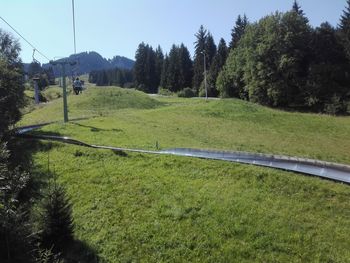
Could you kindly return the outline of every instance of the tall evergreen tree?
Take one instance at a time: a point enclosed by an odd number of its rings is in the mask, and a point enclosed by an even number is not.
[[[302,9],[301,8],[301,7],[297,1],[298,0],[294,0],[293,7],[292,5],[292,10],[296,12],[296,13],[300,15],[304,15],[304,13]]]
[[[235,25],[231,33],[231,40],[229,44],[229,48],[230,50],[236,48],[240,39],[241,39],[244,34],[246,27],[248,24],[248,20],[245,14],[244,14],[242,18],[241,15],[239,15],[235,23]]]
[[[192,84],[193,72],[193,64],[191,58],[190,53],[186,46],[182,43],[179,48],[179,59],[180,67],[179,65],[180,71],[180,81],[181,79],[180,85],[180,89],[189,88],[190,88]]]
[[[160,46],[158,46],[155,52],[155,75],[156,81],[155,79],[156,87],[159,87],[160,85],[161,80],[161,76],[164,59],[163,51],[162,50]]]
[[[204,60],[203,56],[206,49],[207,30],[201,25],[199,30],[195,35],[196,39],[195,44],[195,52],[194,56],[193,73],[193,87],[198,91],[202,82],[204,78]]]
[[[168,56],[166,56],[164,66],[162,81],[163,86],[173,92],[177,92],[187,87],[191,87],[193,73],[192,75],[192,61],[190,57],[190,54],[187,48],[182,44],[179,46],[173,44]]]
[[[347,53],[348,58],[350,61],[350,0],[348,0],[347,3],[347,5],[345,9],[341,18],[339,26],[341,38],[345,49]]]
[[[146,76],[146,80],[145,84],[146,88],[145,92],[153,93],[157,93],[158,91],[157,79],[156,72],[156,56],[155,52],[151,46],[147,45],[147,57],[145,67]]]
[[[146,82],[146,74],[145,67],[147,59],[147,48],[144,42],[140,43],[142,44],[139,44],[137,51],[136,50],[134,69],[134,77],[136,86],[138,87],[145,84]]]
[[[205,41],[205,45],[206,63],[206,68],[209,69],[212,63],[213,59],[216,54],[217,50],[217,48],[214,41],[212,34],[209,32],[208,31],[207,36]]]
[[[160,86],[163,88],[168,88],[168,82],[167,84],[168,76],[168,72],[169,58],[167,54],[166,54],[164,59],[161,73],[161,77]]]
[[[175,92],[179,91],[181,88],[179,85],[179,59],[178,48],[174,43],[170,49],[168,62],[167,77],[167,87],[170,91]]]
[[[135,59],[134,72],[134,76],[136,87],[140,90],[150,93],[156,93],[158,89],[158,79],[156,73],[156,54],[151,46],[147,45],[142,42],[139,46],[136,52]]]
[[[345,51],[336,34],[336,30],[328,23],[324,23],[314,30],[311,43],[312,61],[309,68],[309,75],[306,87],[304,90],[305,102],[307,106],[316,111],[324,111],[334,114],[344,112],[346,110],[344,101],[346,100],[350,89],[350,66],[349,62],[346,58]],[[334,105],[334,97],[336,97],[337,103],[339,105]]]
[[[309,23],[309,19],[306,16],[304,12],[301,8],[301,7],[297,1],[298,0],[294,0],[293,7],[292,5],[292,10],[290,11],[292,11],[299,15],[305,22],[305,23]]]
[[[72,240],[73,242],[73,235],[74,229],[73,222],[71,205],[69,201],[66,196],[64,189],[60,186],[54,183],[52,190],[50,191],[44,204],[44,213],[42,225],[42,241],[44,246],[48,248],[52,248],[53,247],[55,251],[60,252],[69,245]]]
[[[228,52],[228,48],[227,48],[225,40],[221,38],[219,43],[218,48],[217,54],[216,54],[210,67],[210,68],[208,76],[208,83],[209,91],[208,89],[209,96],[214,96],[214,97],[218,96],[218,91],[216,88],[216,81],[219,74],[226,61]]]

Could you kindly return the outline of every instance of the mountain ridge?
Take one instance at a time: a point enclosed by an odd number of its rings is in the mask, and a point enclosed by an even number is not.
[[[127,69],[131,70],[133,68],[135,61],[126,57],[117,55],[111,59],[107,59],[101,56],[98,52],[92,51],[81,52],[77,54],[73,54],[68,57],[62,58],[54,61],[59,62],[65,60],[75,61],[78,63],[73,66],[68,65],[66,68],[66,75],[78,75],[87,74],[95,70],[101,70],[114,68]],[[56,66],[52,66],[49,62],[41,65],[44,69],[48,69],[49,67],[53,67],[54,72],[55,76],[60,76],[60,68]],[[24,69],[25,67],[30,64],[24,64]]]

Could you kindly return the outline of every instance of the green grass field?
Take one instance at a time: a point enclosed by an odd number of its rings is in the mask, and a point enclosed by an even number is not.
[[[102,262],[339,262],[350,262],[350,201],[350,186],[316,178],[282,171],[232,163],[180,157],[133,154],[120,155],[113,152],[54,143],[51,147],[43,147],[34,154],[34,163],[38,174],[46,171],[50,159],[50,170],[57,174],[59,182],[64,184],[72,201],[77,237],[95,250]],[[350,164],[350,118],[310,114],[291,113],[270,109],[238,100],[221,100],[183,99],[172,97],[150,97],[140,92],[108,87],[98,88],[90,87],[82,96],[69,95],[69,118],[87,118],[66,124],[58,123],[47,126],[37,131],[70,136],[90,143],[134,148],[155,149],[156,141],[161,148],[184,147],[236,150],[281,154],[313,158]],[[62,102],[59,98],[26,114],[19,125],[62,120]]]

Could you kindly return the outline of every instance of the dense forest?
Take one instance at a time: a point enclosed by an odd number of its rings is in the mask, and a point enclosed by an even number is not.
[[[333,114],[342,114],[349,112],[350,90],[350,0],[340,19],[339,25],[335,28],[326,22],[315,28],[311,27],[308,19],[299,4],[295,1],[290,11],[284,13],[278,12],[267,16],[256,22],[249,22],[246,16],[238,16],[233,27],[230,41],[227,45],[224,39],[215,44],[212,34],[202,26],[195,35],[195,51],[192,59],[186,46],[173,44],[169,53],[164,54],[160,46],[155,49],[143,42],[138,46],[135,57],[134,74],[134,85],[137,89],[150,93],[157,93],[160,88],[175,92],[191,89],[189,94],[205,96],[207,90],[207,96],[234,97],[268,106],[328,113]]]
[[[90,83],[94,83],[98,86],[106,86],[111,85],[123,87],[131,87],[133,82],[133,70],[114,68],[116,69],[107,69],[95,71],[90,72],[89,77],[89,81]]]

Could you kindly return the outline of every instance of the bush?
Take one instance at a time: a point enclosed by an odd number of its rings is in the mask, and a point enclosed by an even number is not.
[[[135,84],[132,82],[128,82],[124,84],[123,87],[124,88],[131,89],[135,88]]]
[[[342,114],[346,113],[347,109],[347,106],[341,98],[341,97],[335,94],[336,95],[333,95],[329,102],[325,104],[325,108],[324,109],[325,113],[333,115]]]
[[[187,87],[187,88],[184,89],[178,92],[178,97],[182,97],[187,98],[195,97],[196,95],[196,93],[191,89]]]
[[[173,93],[169,90],[164,88],[159,88],[159,92],[158,93],[159,95],[168,96],[172,96],[175,94]]]

